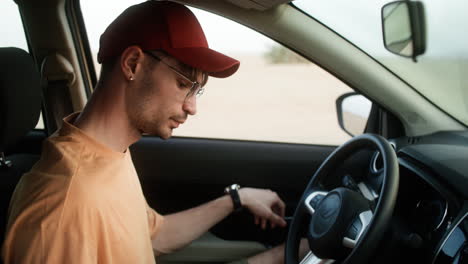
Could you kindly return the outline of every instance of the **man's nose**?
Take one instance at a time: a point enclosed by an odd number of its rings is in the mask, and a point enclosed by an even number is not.
[[[195,115],[197,110],[196,108],[197,100],[196,96],[192,96],[185,98],[185,100],[183,106],[183,110],[187,113],[191,115]]]

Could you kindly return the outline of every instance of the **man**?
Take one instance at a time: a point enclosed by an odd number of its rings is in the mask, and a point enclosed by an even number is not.
[[[256,222],[264,229],[267,225],[284,227],[287,223],[283,220],[285,207],[283,202],[273,191],[249,188],[230,189],[229,194],[195,208],[175,214],[161,216],[148,206],[144,198],[138,178],[133,165],[128,147],[141,138],[143,133],[158,136],[166,140],[172,135],[172,131],[187,120],[188,115],[196,115],[196,96],[201,94],[209,76],[225,78],[233,74],[239,67],[238,61],[209,49],[203,32],[194,15],[185,7],[175,3],[150,1],[129,8],[108,27],[101,37],[98,61],[103,64],[99,82],[91,98],[81,113],[76,113],[65,118],[61,129],[44,142],[42,157],[29,173],[23,176],[13,196],[10,208],[7,235],[2,251],[5,264],[14,263],[154,263],[154,253],[161,254],[172,252],[186,245],[204,233],[239,206],[247,208],[255,217]],[[249,263],[269,263],[282,262],[282,247],[278,248],[250,258]]]

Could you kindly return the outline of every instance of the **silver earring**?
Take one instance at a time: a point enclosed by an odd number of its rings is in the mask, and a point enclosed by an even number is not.
[[[130,81],[133,81],[134,80],[132,75],[131,77],[130,75]]]

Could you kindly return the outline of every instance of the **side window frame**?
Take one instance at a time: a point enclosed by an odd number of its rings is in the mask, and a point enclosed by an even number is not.
[[[84,79],[85,89],[86,95],[88,99],[91,95],[93,90],[97,83],[97,75],[96,70],[94,66],[93,58],[89,42],[83,15],[81,7],[79,0],[66,0],[65,8],[73,38],[73,40],[76,46],[76,50],[78,57],[81,72]]]

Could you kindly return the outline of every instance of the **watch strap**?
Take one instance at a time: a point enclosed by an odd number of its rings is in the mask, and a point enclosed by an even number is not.
[[[237,184],[233,184],[225,188],[225,193],[230,195],[231,198],[233,203],[234,208],[234,212],[238,212],[242,210],[243,206],[242,205],[238,191],[238,189],[241,187]]]

